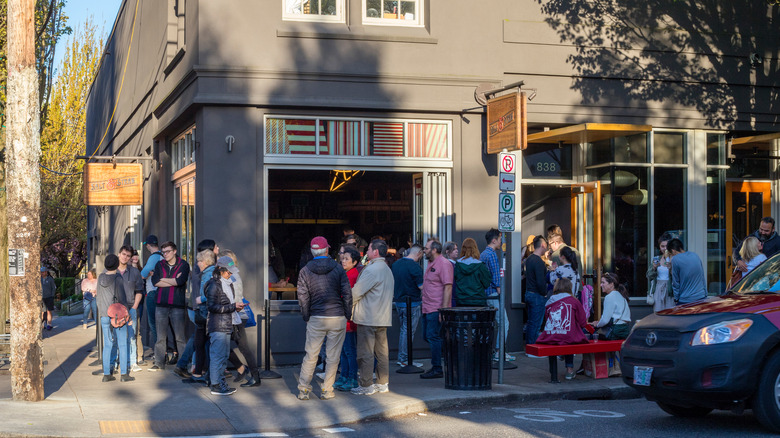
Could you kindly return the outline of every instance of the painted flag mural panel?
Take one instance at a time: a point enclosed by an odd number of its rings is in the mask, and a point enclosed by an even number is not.
[[[409,123],[407,137],[407,157],[436,158],[447,158],[448,132],[448,126],[444,124]]]
[[[361,123],[358,121],[320,121],[320,129],[325,132],[320,138],[320,155],[360,156]]]
[[[370,155],[375,156],[389,156],[400,157],[404,156],[404,127],[402,122],[366,122],[369,138]]]
[[[315,154],[317,138],[316,135],[316,120],[268,119],[266,125],[266,153],[273,154]],[[324,136],[324,127],[320,125],[319,130],[321,138]]]

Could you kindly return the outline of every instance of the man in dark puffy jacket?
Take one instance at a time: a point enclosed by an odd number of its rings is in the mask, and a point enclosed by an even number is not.
[[[312,388],[310,384],[322,344],[327,336],[326,351],[327,357],[324,382],[321,387],[322,391],[320,398],[326,400],[334,397],[333,386],[344,340],[347,319],[351,319],[352,303],[351,290],[346,273],[341,265],[328,256],[329,245],[325,238],[317,236],[310,243],[311,252],[314,258],[300,271],[297,288],[298,298],[303,318],[307,325],[305,348],[306,354],[302,362],[298,386],[299,391],[298,398],[307,401]]]
[[[225,267],[218,267],[213,271],[212,278],[205,286],[207,298],[208,315],[207,322],[207,330],[210,340],[209,354],[210,358],[209,372],[211,381],[211,395],[225,396],[233,394],[237,389],[227,386],[224,374],[229,354],[233,326],[242,323],[238,312],[243,309],[244,304],[236,302],[234,288],[230,278],[230,272]]]

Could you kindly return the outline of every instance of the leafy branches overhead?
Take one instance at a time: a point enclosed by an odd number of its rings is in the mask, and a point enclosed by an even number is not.
[[[53,85],[48,117],[41,138],[41,164],[52,171],[43,171],[41,175],[41,215],[42,231],[41,238],[42,254],[62,275],[73,276],[82,268],[86,255],[86,207],[83,202],[83,181],[81,175],[72,175],[82,171],[85,162],[73,158],[85,152],[86,132],[86,98],[100,59],[104,42],[96,26],[89,20],[68,39],[65,55],[56,80]]]

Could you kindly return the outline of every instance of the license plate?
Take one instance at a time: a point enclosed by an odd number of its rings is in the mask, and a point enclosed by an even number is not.
[[[651,378],[653,370],[653,367],[635,366],[634,369],[634,384],[640,386],[650,386],[651,382]]]

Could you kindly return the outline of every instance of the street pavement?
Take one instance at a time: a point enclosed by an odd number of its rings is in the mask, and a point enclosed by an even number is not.
[[[404,375],[396,373],[397,366],[391,362],[390,393],[361,396],[336,391],[336,399],[324,401],[313,396],[319,393],[318,381],[313,383],[315,389],[309,402],[296,400],[298,367],[276,368],[282,379],[265,379],[260,387],[240,389],[230,397],[213,396],[205,386],[182,383],[170,366],[163,372],[136,372],[134,382],[101,382],[101,377],[90,374],[99,368],[88,366],[94,359],[89,357],[94,343],[95,329],[91,322],[87,330],[82,329],[80,315],[55,318],[52,332],[46,332],[44,342],[45,400],[40,402],[18,402],[11,399],[11,377],[6,366],[0,368],[0,436],[100,437],[210,435],[265,434],[265,436],[400,416],[463,406],[565,399],[630,398],[636,394],[617,377],[596,380],[579,375],[572,381],[563,380],[563,367],[559,366],[561,384],[549,384],[548,359],[532,359],[517,353],[517,369],[504,371],[504,384],[497,384],[497,370],[493,371],[493,389],[489,391],[461,391],[444,389],[444,379],[421,380],[418,375]]]

